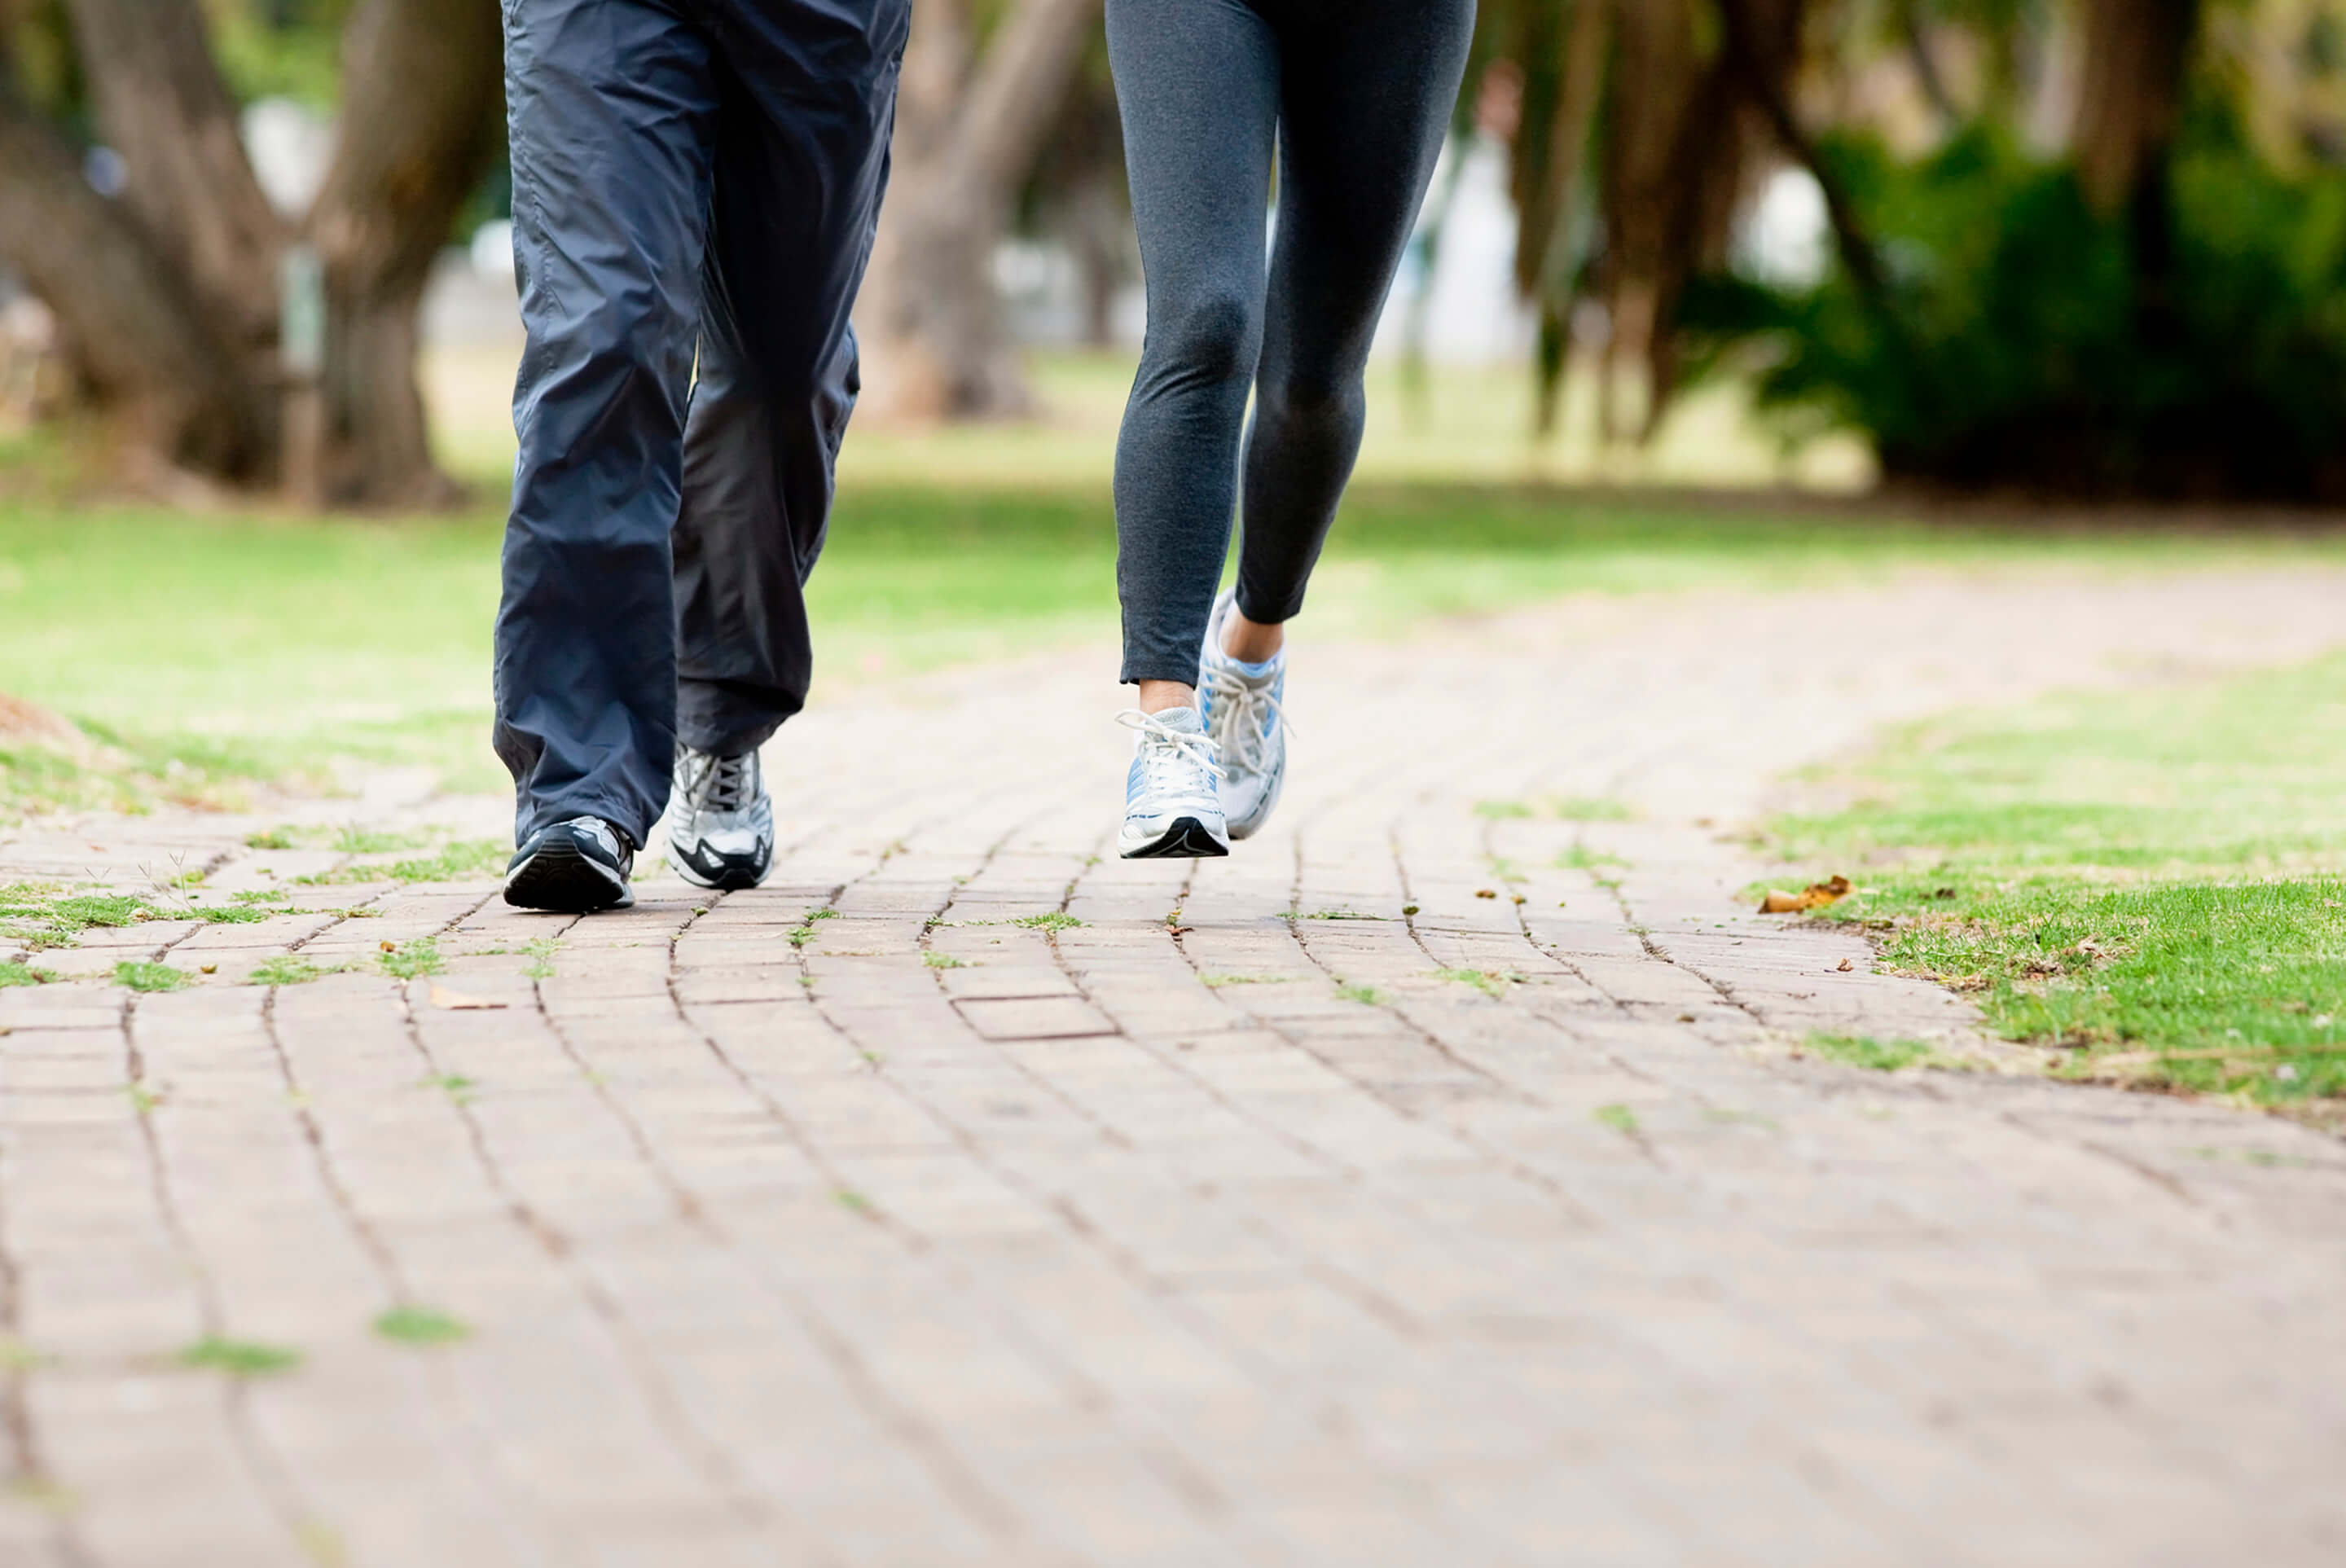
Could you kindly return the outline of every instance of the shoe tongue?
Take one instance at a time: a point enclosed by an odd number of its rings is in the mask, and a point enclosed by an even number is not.
[[[1159,711],[1150,717],[1168,728],[1181,732],[1200,734],[1204,733],[1203,718],[1195,707],[1184,707],[1173,709]]]

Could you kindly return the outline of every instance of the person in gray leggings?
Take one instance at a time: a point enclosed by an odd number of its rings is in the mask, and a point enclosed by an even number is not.
[[[1474,0],[1106,0],[1107,27],[1147,287],[1147,342],[1118,441],[1115,487],[1126,683],[1139,686],[1139,705],[1119,718],[1137,733],[1119,851],[1127,858],[1217,856],[1260,828],[1276,802],[1284,775],[1283,624],[1294,616],[1360,448],[1365,413],[1363,372],[1375,327],[1442,147],[1474,31]],[[1243,524],[1236,592],[1215,596],[1242,489]],[[1276,158],[1275,238],[1265,256]]]

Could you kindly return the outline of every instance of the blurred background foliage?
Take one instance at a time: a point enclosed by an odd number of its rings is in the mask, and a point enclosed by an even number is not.
[[[1429,201],[1408,276],[1436,268],[1478,157],[1498,159],[1513,224],[1511,286],[1489,298],[1532,389],[1525,439],[1554,433],[1584,387],[1600,439],[1629,450],[1652,441],[1688,390],[1709,381],[1747,388],[1788,443],[1830,429],[1863,437],[1888,479],[1933,491],[2332,504],[2346,494],[2346,0],[1484,0],[1451,153]],[[326,506],[413,509],[462,497],[437,461],[416,372],[419,312],[436,258],[500,216],[505,203],[495,0],[0,0],[0,270],[45,308],[46,371],[16,411],[105,429],[112,474],[149,492],[287,489]],[[1097,0],[922,0],[903,86],[896,182],[861,318],[872,361],[870,416],[913,426],[1033,415],[1041,406],[1005,280],[1046,260],[1073,271],[1082,341],[1114,344],[1136,270]],[[313,387],[290,388],[280,356],[278,274],[291,248],[316,250],[327,280],[328,363]],[[255,109],[287,104],[331,119],[331,145],[315,178],[291,197],[255,166]],[[1392,332],[1406,386],[1430,396],[1426,317],[1405,279]],[[321,434],[305,450],[286,401],[297,390],[321,399]]]

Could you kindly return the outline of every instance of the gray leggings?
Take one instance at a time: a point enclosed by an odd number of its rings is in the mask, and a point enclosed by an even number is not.
[[[1119,438],[1115,482],[1126,680],[1196,681],[1205,627],[1228,548],[1245,439],[1239,605],[1249,619],[1273,624],[1294,616],[1359,450],[1366,411],[1362,375],[1374,330],[1441,148],[1474,28],[1474,0],[1106,0],[1107,25],[1147,285],[1148,340]],[[1276,250],[1265,260],[1274,148],[1279,156]],[[1250,388],[1257,397],[1251,432],[1242,432]]]

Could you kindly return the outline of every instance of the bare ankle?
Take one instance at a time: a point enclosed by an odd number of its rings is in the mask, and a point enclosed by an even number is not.
[[[1197,692],[1193,686],[1180,682],[1161,680],[1143,680],[1138,683],[1138,708],[1145,713],[1154,714],[1181,708],[1197,708]]]
[[[1244,663],[1260,663],[1274,657],[1283,647],[1284,637],[1283,624],[1251,621],[1233,606],[1226,623],[1222,640],[1224,656]]]

